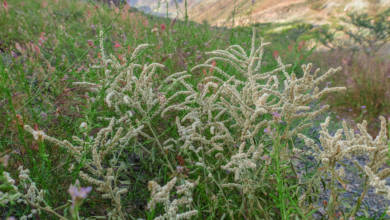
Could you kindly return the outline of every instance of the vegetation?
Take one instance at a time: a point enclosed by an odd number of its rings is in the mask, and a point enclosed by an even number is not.
[[[0,57],[0,163],[0,212],[2,218],[89,219],[287,219],[354,219],[362,216],[362,202],[370,188],[390,200],[390,187],[385,183],[390,174],[387,164],[389,151],[388,124],[384,117],[380,118],[381,125],[377,135],[371,135],[366,121],[357,124],[357,132],[345,122],[339,124],[331,119],[326,101],[334,105],[336,101],[326,98],[330,94],[348,97],[351,107],[367,105],[371,118],[377,118],[386,108],[380,111],[366,103],[356,103],[359,97],[352,94],[341,84],[331,88],[331,79],[341,72],[341,68],[330,68],[326,71],[315,70],[312,64],[304,64],[307,58],[317,59],[307,42],[313,40],[312,26],[300,24],[257,24],[253,28],[238,27],[233,29],[217,28],[185,21],[172,20],[145,15],[125,5],[118,6],[72,0],[68,1],[44,0],[27,1],[15,0],[9,3],[4,0],[0,13]],[[352,161],[363,180],[362,193],[355,198],[351,208],[338,200],[349,184],[345,178],[348,167],[344,160]],[[356,90],[365,90],[365,96],[374,105],[386,98],[372,99],[382,92],[356,83]],[[360,82],[367,82],[371,75],[357,74],[357,60],[353,60],[350,77],[354,80],[361,76]],[[360,164],[356,157],[368,157],[366,164]],[[275,32],[274,28],[285,26],[285,31]]]
[[[342,85],[347,87],[347,92],[342,96],[333,97],[327,101],[332,103],[333,110],[338,111],[342,117],[360,120],[364,118],[370,122],[370,132],[375,135],[379,132],[380,123],[378,119],[378,115],[390,116],[389,107],[389,72],[390,64],[388,60],[389,56],[386,48],[390,39],[390,28],[388,20],[390,19],[390,9],[379,11],[377,15],[359,14],[349,14],[347,19],[344,19],[344,25],[341,25],[334,30],[327,26],[320,29],[313,29],[313,33],[322,45],[330,49],[330,51],[317,52],[310,58],[322,68],[331,66],[336,67],[341,66],[343,69],[342,74],[337,75],[332,81],[334,86],[338,86]]]

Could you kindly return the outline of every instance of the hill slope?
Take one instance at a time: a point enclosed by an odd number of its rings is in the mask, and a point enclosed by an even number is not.
[[[284,22],[301,21],[314,24],[332,23],[338,20],[338,17],[342,16],[351,11],[361,11],[374,12],[390,6],[390,0],[295,0],[280,0],[278,1],[272,0],[187,0],[189,10],[189,19],[199,22],[206,21],[212,25],[220,26],[243,25],[259,22]],[[143,8],[149,8],[152,12],[166,13],[166,7],[163,3],[157,7],[159,0],[128,0],[132,6]],[[175,0],[169,0],[169,10],[170,16],[183,16],[184,0],[177,1],[178,5],[175,4]],[[179,12],[175,9],[179,6]]]
[[[331,23],[338,20],[337,18],[352,10],[373,12],[390,6],[390,0],[371,1],[367,0],[281,0],[277,1],[271,0],[259,0],[255,1],[241,0],[205,0],[192,6],[190,12],[190,18],[199,22],[206,20],[211,24],[219,26],[232,25],[234,16],[234,25],[244,25],[253,22],[281,22],[302,21],[315,24]]]

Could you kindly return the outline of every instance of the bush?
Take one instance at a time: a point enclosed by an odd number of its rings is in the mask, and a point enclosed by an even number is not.
[[[376,54],[383,46],[389,42],[390,38],[390,9],[386,9],[374,15],[369,15],[366,13],[349,13],[347,18],[343,20],[344,24],[339,25],[334,31],[327,25],[320,27],[315,30],[316,36],[320,43],[329,48],[336,49],[341,49],[348,45],[353,52],[362,51],[368,56]]]
[[[354,26],[351,28],[344,26],[343,31],[349,36],[352,41],[361,47],[368,57],[378,52],[385,44],[389,42],[390,38],[390,21],[389,23],[390,15],[390,8],[384,11],[373,16],[369,16],[368,14],[349,14],[349,19],[346,20],[346,24]]]

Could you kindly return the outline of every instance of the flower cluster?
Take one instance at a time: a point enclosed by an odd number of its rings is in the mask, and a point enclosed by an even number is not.
[[[177,219],[189,219],[192,217],[197,215],[198,211],[196,210],[192,210],[181,213],[179,213],[179,209],[182,205],[183,207],[190,208],[192,201],[192,190],[195,186],[195,184],[190,182],[184,179],[181,185],[176,186],[176,194],[181,197],[175,199],[171,201],[170,194],[173,189],[179,180],[176,177],[171,180],[164,186],[161,186],[153,180],[148,183],[148,187],[151,192],[151,199],[148,205],[148,209],[154,209],[157,203],[162,203],[164,206],[165,213],[162,215],[155,218],[155,220],[161,220],[168,219],[166,220]]]

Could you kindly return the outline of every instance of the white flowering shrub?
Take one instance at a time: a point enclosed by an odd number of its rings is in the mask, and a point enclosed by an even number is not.
[[[74,204],[85,199],[88,193],[97,194],[100,199],[107,200],[109,205],[104,207],[105,219],[127,219],[134,218],[128,197],[133,184],[132,178],[127,175],[129,154],[136,152],[154,158],[148,165],[162,172],[149,181],[150,200],[145,206],[145,217],[157,219],[194,219],[208,217],[214,218],[245,219],[265,218],[270,219],[312,218],[319,201],[313,189],[321,180],[321,175],[328,175],[330,179],[330,200],[327,206],[327,217],[334,220],[337,207],[337,183],[342,182],[344,170],[337,165],[345,158],[360,154],[370,156],[370,163],[363,167],[359,167],[366,178],[365,190],[354,208],[345,216],[354,217],[369,186],[376,188],[377,192],[389,197],[389,188],[384,181],[390,173],[386,166],[388,143],[386,124],[382,118],[382,130],[375,140],[367,132],[365,123],[359,125],[360,134],[356,134],[344,124],[344,129],[339,130],[333,135],[327,130],[330,120],[326,120],[322,127],[319,145],[305,134],[305,129],[311,127],[313,119],[325,112],[328,106],[319,106],[315,103],[322,97],[330,93],[341,92],[344,88],[321,88],[322,83],[338,71],[332,68],[323,74],[318,70],[313,71],[310,64],[302,66],[303,76],[298,78],[278,57],[278,66],[272,71],[263,71],[263,54],[267,44],[261,40],[259,46],[254,30],[250,51],[246,52],[241,46],[235,45],[208,53],[210,57],[205,63],[193,67],[190,72],[185,71],[172,74],[162,80],[155,80],[164,66],[158,63],[138,64],[137,59],[147,44],[141,45],[134,50],[127,63],[121,63],[113,56],[106,57],[101,34],[101,46],[102,64],[90,68],[97,68],[102,74],[99,82],[78,82],[73,85],[86,88],[93,94],[91,101],[104,100],[104,107],[110,111],[109,116],[101,115],[80,124],[81,137],[73,137],[73,141],[63,140],[49,136],[43,131],[35,130],[27,125],[23,126],[36,140],[49,142],[66,149],[73,159],[79,179],[90,187],[82,188],[77,184],[68,188]],[[30,183],[23,182],[25,175],[20,176],[20,187],[5,172],[3,180],[11,186],[0,194],[4,204],[20,199],[27,202],[34,210],[45,211],[53,215],[67,217],[44,203],[44,195]],[[303,153],[313,156],[323,168],[308,181],[297,170],[296,163]],[[202,69],[212,69],[213,73],[203,78],[196,86],[193,82],[191,74]],[[295,143],[298,136],[303,139],[310,151],[303,152]],[[34,197],[21,196],[19,188],[29,188]],[[94,122],[102,126],[95,135],[90,132]],[[79,214],[73,210],[70,218],[79,218]],[[158,125],[162,125],[171,131],[165,133]]]
[[[53,210],[45,199],[45,191],[37,188],[36,183],[31,179],[29,175],[30,171],[20,166],[18,170],[19,174],[18,178],[20,183],[16,185],[16,181],[11,177],[9,173],[3,171],[1,177],[1,190],[0,194],[1,198],[0,206],[5,206],[16,205],[20,207],[27,206],[31,208],[29,214],[22,215],[19,219],[33,219],[35,215],[44,211],[52,214],[63,219],[66,219],[60,215]]]
[[[320,137],[320,145],[316,144],[313,140],[301,134],[299,135],[311,149],[311,154],[320,161],[323,168],[320,173],[324,173],[325,175],[329,175],[331,180],[330,184],[331,194],[330,202],[328,206],[328,213],[331,217],[338,205],[337,198],[339,193],[336,187],[336,183],[344,185],[345,167],[342,162],[344,158],[350,159],[361,172],[364,177],[364,182],[362,195],[358,199],[356,205],[349,216],[354,217],[360,206],[370,186],[374,187],[376,193],[381,194],[389,201],[390,186],[386,185],[386,180],[390,175],[390,169],[388,168],[389,156],[389,143],[386,119],[381,116],[381,128],[379,133],[375,139],[368,133],[366,121],[358,125],[358,133],[348,127],[344,120],[342,129],[337,130],[335,134],[331,135],[328,129],[330,121],[329,117],[321,126]],[[362,156],[368,156],[369,160],[365,165],[360,164],[356,159],[355,155]]]

